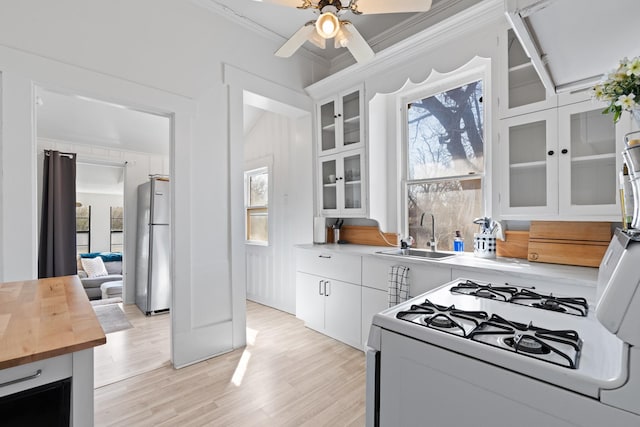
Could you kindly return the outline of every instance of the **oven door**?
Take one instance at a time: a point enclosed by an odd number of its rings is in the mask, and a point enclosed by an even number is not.
[[[377,355],[379,367],[377,382],[379,389],[378,413],[380,426],[406,426],[429,425],[441,427],[454,427],[473,425],[504,427],[517,425],[521,427],[572,427],[579,426],[588,427],[640,425],[640,417],[629,412],[617,409],[585,396],[450,350],[382,329],[381,347]]]
[[[379,420],[380,386],[380,338],[381,328],[373,324],[370,329],[370,333],[368,338],[366,350],[366,394],[365,398],[366,408],[366,427],[377,427],[380,425]]]

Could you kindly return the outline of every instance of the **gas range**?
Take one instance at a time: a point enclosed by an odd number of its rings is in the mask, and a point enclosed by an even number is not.
[[[640,255],[640,239],[618,231],[613,238],[600,266],[595,296],[565,295],[566,291],[579,286],[555,286],[544,279],[527,288],[513,283],[495,284],[467,278],[460,278],[379,313],[374,316],[367,344],[367,426],[422,425],[424,412],[434,415],[433,425],[450,426],[481,422],[493,426],[534,425],[563,426],[640,425],[640,404],[636,398],[640,393],[640,273],[636,267]],[[458,402],[465,402],[463,411]]]
[[[597,397],[602,388],[614,388],[624,383],[626,377],[625,344],[602,326],[584,298],[540,292],[536,288],[516,286],[510,284],[498,285],[467,278],[460,278],[375,315],[373,324],[388,330],[483,360],[502,367],[588,396]],[[560,311],[547,308],[549,301],[569,301],[571,309]],[[485,289],[505,296],[486,297]],[[520,298],[527,297],[524,304]]]
[[[491,314],[484,311],[461,309],[453,305],[447,306],[436,304],[426,298],[421,303],[412,305],[407,309],[397,313],[396,318],[429,328],[466,338],[512,352],[572,369],[577,368],[583,341],[576,330],[541,328],[530,321],[526,324],[511,320],[495,313]],[[588,304],[584,297],[560,297],[536,292],[531,288],[516,287],[508,284],[496,286],[490,283],[483,283],[467,279],[447,286],[450,293],[475,298],[483,298],[505,303],[524,305],[532,308],[577,316],[586,317],[588,312]]]

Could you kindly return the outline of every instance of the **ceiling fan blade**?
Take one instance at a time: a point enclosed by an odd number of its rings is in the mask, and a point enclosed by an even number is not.
[[[275,52],[276,56],[285,58],[289,57],[299,49],[304,43],[306,41],[310,39],[310,37],[315,30],[315,26],[311,23],[308,23],[302,27],[286,42]]]
[[[313,1],[305,2],[305,0],[255,0],[253,1],[267,3],[291,7],[299,7],[303,8],[305,5],[305,3],[310,3],[317,4],[317,1]]]
[[[376,14],[395,13],[418,12],[426,12],[431,8],[432,0],[395,0],[391,1],[387,0],[352,0],[352,6],[355,6],[357,11],[363,14]]]
[[[355,26],[348,22],[344,22],[343,25],[350,35],[348,35],[346,46],[354,57],[357,62],[365,62],[373,58],[375,55],[371,48],[355,27]]]

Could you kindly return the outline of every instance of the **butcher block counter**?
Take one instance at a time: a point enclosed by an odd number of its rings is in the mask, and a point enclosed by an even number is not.
[[[0,399],[48,384],[51,384],[71,378],[70,405],[71,426],[93,426],[93,347],[106,343],[106,337],[78,277],[74,275],[54,278],[4,283],[0,283]]]
[[[106,337],[77,275],[61,277],[36,280],[4,283],[0,284],[0,369],[6,368],[98,346],[106,343]]]

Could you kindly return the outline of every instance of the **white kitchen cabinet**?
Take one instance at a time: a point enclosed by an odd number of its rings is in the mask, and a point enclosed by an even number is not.
[[[344,91],[318,103],[317,110],[318,136],[318,156],[333,154],[342,150],[360,148],[364,146],[364,107],[363,86]]]
[[[333,155],[319,157],[319,175],[318,180],[320,184],[319,203],[322,215],[332,217],[362,217],[366,215],[366,209],[364,197],[366,193],[366,180],[364,174],[364,149],[357,149],[338,153]]]
[[[306,326],[359,349],[361,344],[361,257],[357,255],[333,253],[299,249],[297,253],[296,270],[296,316],[304,321]]]
[[[501,120],[499,141],[501,172],[499,198],[501,217],[505,219],[583,219],[613,221],[619,220],[619,198],[617,188],[617,175],[621,165],[618,154],[621,150],[623,137],[620,125],[614,127],[611,116],[601,114],[602,106],[589,100]]]
[[[506,30],[500,40],[502,51],[502,62],[501,69],[504,75],[501,80],[499,102],[499,113],[501,118],[510,117],[554,107],[558,104],[557,97],[547,92],[532,63],[522,47],[513,30]]]
[[[362,262],[362,346],[365,347],[373,316],[388,307],[388,297],[389,273],[392,266],[403,265],[409,267],[409,294],[411,298],[451,281],[451,268],[446,265],[440,265],[436,262],[422,261],[410,262],[400,259],[392,259],[376,256],[364,256]]]

